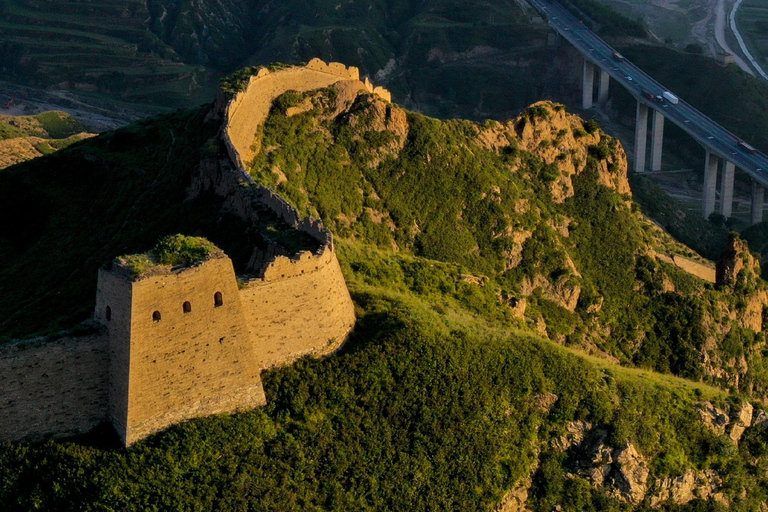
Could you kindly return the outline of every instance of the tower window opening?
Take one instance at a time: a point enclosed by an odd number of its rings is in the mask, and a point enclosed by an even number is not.
[[[161,313],[158,311],[154,311],[152,315],[152,318],[154,322],[160,322],[161,320]]]
[[[183,311],[186,315],[186,313],[190,313],[192,310],[191,304],[189,301],[185,301],[183,304]]]
[[[106,306],[105,313],[105,317],[107,321],[110,321],[112,316],[112,311],[110,306]]]
[[[214,303],[215,307],[219,307],[223,305],[223,300],[222,293],[217,291],[214,295]]]

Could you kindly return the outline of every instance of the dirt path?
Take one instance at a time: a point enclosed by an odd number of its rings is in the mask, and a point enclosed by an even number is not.
[[[707,0],[706,13],[707,13],[705,17],[692,26],[690,34],[693,39],[697,41],[706,48],[708,48],[711,55],[716,55],[718,47],[709,35],[709,27],[712,20],[715,16],[718,0]]]
[[[725,0],[717,0],[717,13],[715,23],[715,35],[718,43],[722,49],[733,56],[736,63],[740,68],[754,76],[755,74],[754,70],[742,59],[740,55],[731,49],[727,42],[725,33],[727,17],[726,18]]]

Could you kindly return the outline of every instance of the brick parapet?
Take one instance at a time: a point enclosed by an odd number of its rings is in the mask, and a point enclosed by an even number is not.
[[[54,340],[42,340],[9,343],[0,347],[0,441],[9,441],[23,438],[32,439],[71,435],[86,432],[107,419],[109,382],[108,367],[108,338],[106,332],[99,331],[83,336],[67,336]]]
[[[305,67],[292,67],[272,72],[264,67],[250,78],[244,90],[229,97],[220,95],[214,108],[223,112],[224,121],[221,136],[231,161],[238,172],[236,180],[246,185],[257,200],[268,207],[288,224],[320,241],[321,245],[314,255],[322,258],[327,250],[334,251],[332,233],[317,219],[310,217],[302,219],[298,211],[273,190],[256,183],[248,171],[248,164],[256,154],[253,148],[257,130],[267,118],[274,100],[289,90],[304,92],[332,85],[341,81],[356,82],[361,89],[391,101],[391,94],[384,88],[374,86],[368,78],[360,82],[359,69],[338,63],[326,63],[319,59],[312,59]],[[293,257],[296,268],[305,266],[306,255],[299,253]],[[283,275],[282,271],[271,270],[268,264],[258,273],[264,275]],[[272,264],[285,268],[285,263],[277,260],[289,255],[277,254]]]
[[[94,321],[105,328],[82,337],[67,337],[56,340],[0,345],[0,441],[82,433],[105,421],[111,422],[126,445],[179,421],[204,415],[253,408],[266,402],[260,378],[261,369],[290,363],[303,355],[326,355],[339,347],[355,324],[354,307],[335,254],[332,234],[317,218],[302,218],[296,209],[271,189],[257,184],[247,171],[231,133],[234,114],[247,115],[242,103],[256,90],[253,85],[271,75],[290,74],[291,70],[260,73],[250,80],[248,88],[233,99],[221,94],[210,117],[220,117],[219,108],[226,113],[222,135],[230,159],[204,161],[187,192],[188,200],[209,189],[225,199],[224,209],[254,223],[259,220],[256,204],[264,205],[289,225],[308,234],[320,242],[318,250],[289,254],[277,244],[254,248],[250,266],[256,276],[239,288],[231,261],[223,253],[193,268],[156,273],[138,280],[116,270],[99,270]],[[322,77],[305,83],[307,91],[343,80],[359,80],[358,70],[317,60],[310,63],[291,79]],[[211,289],[216,288],[225,296],[225,306],[215,308]],[[268,103],[290,88],[283,83],[268,96]],[[249,134],[252,142],[258,122],[238,135]],[[372,93],[377,90],[367,80],[358,85]],[[183,302],[192,302],[192,313],[183,313]],[[152,322],[152,311],[161,311],[161,321]]]

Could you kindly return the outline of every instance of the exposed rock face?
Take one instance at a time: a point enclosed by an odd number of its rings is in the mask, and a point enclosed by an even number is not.
[[[370,167],[377,167],[382,159],[387,156],[396,157],[403,148],[408,138],[409,126],[406,114],[404,110],[372,94],[363,94],[356,97],[353,104],[350,108],[347,103],[341,103],[342,94],[336,98],[336,109],[349,108],[349,112],[342,115],[346,122],[358,132],[368,131],[383,132],[388,132],[395,135],[392,141],[384,145],[377,150],[378,155],[369,162]],[[338,91],[340,83],[335,87]]]
[[[759,428],[764,428],[768,427],[768,413],[760,409],[754,411],[752,421],[754,427]]]
[[[740,408],[733,418],[732,425],[729,436],[734,443],[738,443],[745,430],[752,425],[753,407],[750,403],[746,401],[742,403]]]
[[[542,412],[549,413],[552,409],[559,398],[557,394],[551,393],[545,393],[536,396],[535,401],[536,408]]]
[[[567,275],[561,276],[563,277],[553,283],[542,275],[536,274],[533,278],[525,277],[521,285],[521,291],[523,295],[530,295],[537,289],[541,289],[544,294],[548,299],[562,307],[572,312],[576,309],[581,292],[581,287],[572,283]]]
[[[672,503],[680,505],[684,505],[695,499],[705,500],[711,497],[719,501],[724,501],[724,497],[719,491],[721,487],[721,479],[715,470],[700,471],[689,471],[675,478],[665,478],[657,481],[655,487],[653,495],[650,499],[651,507],[655,508],[665,503]]]
[[[555,450],[564,451],[575,445],[580,445],[584,440],[587,434],[592,428],[592,424],[581,420],[577,420],[568,424],[566,428],[566,434],[557,438],[551,439],[551,445]]]
[[[734,285],[740,272],[745,269],[755,276],[760,276],[760,266],[758,261],[750,252],[746,242],[742,240],[737,236],[733,236],[721,255],[716,267],[716,284],[720,286]]]
[[[710,401],[700,402],[698,411],[704,425],[716,434],[720,435],[724,434],[727,426],[730,422],[729,416],[722,410],[714,406]]]
[[[547,101],[542,101],[534,104],[517,118],[503,124],[493,123],[483,129],[478,135],[478,143],[492,150],[499,151],[510,145],[510,139],[519,139],[521,149],[535,153],[547,164],[556,164],[562,175],[550,185],[554,201],[561,202],[574,194],[572,180],[573,175],[584,171],[591,148],[603,145],[610,145],[610,155],[598,161],[598,178],[601,183],[624,195],[631,194],[627,176],[627,159],[622,147],[612,138],[597,130],[590,133],[585,132],[583,121],[576,116],[566,113],[563,106]]]
[[[494,508],[494,512],[528,512],[529,510],[526,505],[529,495],[529,490],[532,484],[532,481],[530,475],[520,480],[504,497],[501,503],[500,503]]]
[[[604,487],[616,498],[622,501],[637,505],[645,498],[648,487],[647,483],[649,472],[647,459],[637,452],[636,448],[630,443],[621,448],[613,448],[606,444],[607,432],[603,431],[595,431],[588,436],[593,440],[585,452],[586,457],[577,462],[577,474],[588,479],[596,487]]]
[[[639,452],[631,442],[617,448],[608,445],[608,433],[583,421],[574,421],[567,425],[565,435],[553,439],[549,442],[553,449],[563,451],[572,450],[570,474],[587,479],[594,487],[603,489],[616,499],[635,506],[643,504],[655,509],[667,504],[683,505],[695,499],[712,499],[727,506],[729,501],[722,492],[722,480],[715,470],[692,470],[678,476],[658,479],[650,478],[650,460]],[[702,417],[706,416],[720,434],[725,434],[725,426],[731,422],[725,413],[708,402],[700,404]],[[753,423],[751,406],[744,402],[735,421],[741,424]],[[758,410],[754,415],[768,426],[768,414]],[[525,510],[521,508],[499,509],[497,510]],[[511,501],[511,493],[503,503]]]
[[[645,458],[638,453],[632,444],[628,444],[625,448],[613,451],[615,472],[614,481],[614,491],[617,496],[633,504],[639,504],[644,498],[647,491],[647,482],[649,474],[648,464]]]

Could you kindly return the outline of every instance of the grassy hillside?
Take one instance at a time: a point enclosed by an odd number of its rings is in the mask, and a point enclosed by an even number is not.
[[[721,292],[654,257],[652,251],[693,254],[690,249],[672,244],[627,201],[626,162],[616,140],[604,134],[594,122],[584,124],[564,114],[561,106],[540,103],[507,124],[435,120],[362,96],[339,114],[335,90],[310,94],[314,109],[288,118],[287,108],[303,103],[303,96],[289,93],[278,100],[261,133],[260,147],[268,148],[252,164],[253,177],[274,187],[306,213],[320,215],[339,236],[370,241],[428,258],[460,264],[511,304],[525,303],[516,321],[565,344],[608,355],[622,362],[727,385],[728,378],[715,377],[705,360],[715,360],[733,370],[731,358],[749,354],[762,358],[752,338],[734,354],[725,354],[721,346],[730,330],[746,322],[744,315],[759,305],[758,291],[765,287],[753,275],[751,285]],[[766,388],[759,364],[737,386]],[[704,358],[706,339],[715,340],[716,349]],[[724,233],[719,246],[710,248],[720,254],[726,241]],[[733,324],[725,311],[731,311],[739,321]]]
[[[748,270],[721,292],[655,257],[654,251],[686,249],[652,226],[630,200],[623,150],[593,122],[584,122],[551,103],[536,104],[510,123],[441,122],[362,94],[350,99],[334,88],[301,95],[290,92],[278,99],[259,136],[264,150],[253,163],[252,174],[309,213],[319,213],[335,231],[339,258],[356,306],[359,323],[340,353],[265,373],[268,406],[252,412],[193,420],[148,438],[127,451],[113,448],[108,427],[69,441],[0,444],[0,503],[8,510],[491,510],[520,486],[532,511],[647,510],[658,496],[663,510],[755,510],[768,499],[764,477],[768,452],[761,426],[748,429],[739,443],[705,425],[698,410],[716,406],[734,418],[745,398],[765,396],[763,336],[739,325],[754,295],[765,288]],[[117,255],[146,249],[164,234],[205,235],[237,259],[243,236],[231,218],[220,224],[219,198],[184,202],[194,168],[206,157],[219,155],[216,124],[204,122],[205,108],[144,121],[0,173],[0,191],[11,190],[0,202],[0,243],[6,267],[0,269],[3,333],[26,333],[42,327],[41,316],[68,327],[92,308],[96,267]],[[662,496],[666,479],[708,473],[712,497],[674,505]],[[630,463],[648,478],[630,494],[622,478],[634,480]],[[573,429],[583,429],[585,439],[575,440]],[[639,453],[628,463],[621,454]],[[607,472],[602,481],[591,470]]]
[[[469,313],[444,285],[463,287],[453,266],[376,249],[362,243],[341,243],[341,258],[361,317],[354,335],[341,353],[321,361],[304,360],[290,368],[272,371],[264,377],[269,406],[249,413],[190,421],[138,444],[127,453],[103,447],[96,438],[29,446],[14,444],[0,446],[0,498],[9,511],[30,509],[65,510],[72,508],[130,510],[169,509],[244,510],[488,510],[533,469],[530,509],[544,512],[561,503],[564,510],[629,510],[628,506],[578,476],[568,476],[568,459],[578,457],[577,451],[560,452],[550,444],[574,420],[588,421],[607,429],[610,446],[631,442],[653,459],[652,478],[674,475],[687,468],[728,468],[725,491],[734,500],[732,510],[745,510],[765,498],[746,449],[734,450],[700,424],[693,405],[704,398],[726,404],[717,390],[679,380],[595,363],[538,338],[497,328],[484,313]],[[715,503],[697,502],[677,510],[726,510]],[[554,406],[542,405],[543,396],[558,396]],[[439,289],[426,289],[416,283],[442,283]]]
[[[99,2],[8,0],[0,4],[0,32],[3,36],[0,46],[0,69],[5,80],[46,87],[51,85],[96,96],[101,95],[128,102],[161,104],[167,106],[194,105],[210,97],[213,91],[215,76],[200,65],[184,63],[177,53],[154,35],[146,25],[149,15],[145,3],[108,0]]]
[[[65,139],[77,134],[88,131],[88,127],[75,117],[64,112],[50,111],[30,116],[0,116],[0,140],[4,140],[24,136],[32,136],[53,139]]]
[[[31,116],[0,116],[0,169],[43,155],[52,153],[91,136],[86,125],[73,116],[64,112],[50,111]]]

